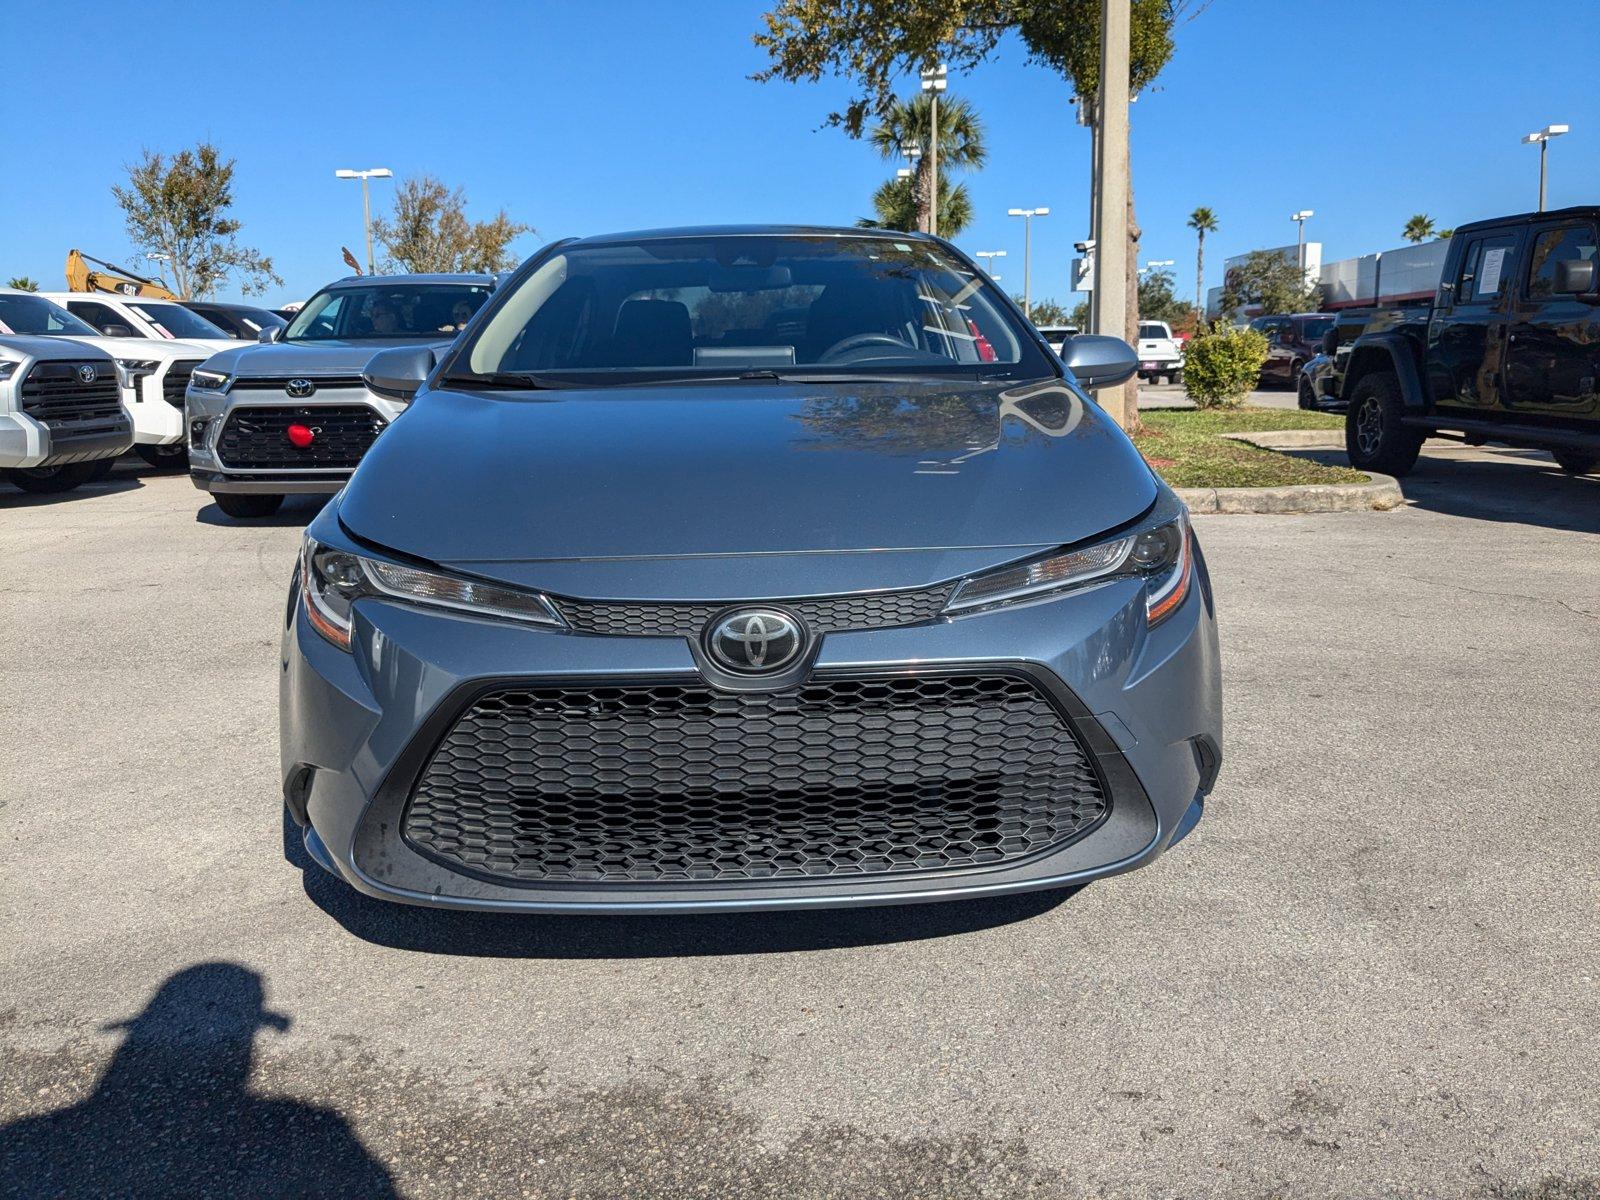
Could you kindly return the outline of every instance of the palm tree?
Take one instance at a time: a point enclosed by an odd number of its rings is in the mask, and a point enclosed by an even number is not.
[[[901,156],[906,145],[916,146],[918,152],[913,179],[913,190],[917,203],[917,221],[910,229],[925,228],[928,202],[927,176],[933,117],[930,93],[919,93],[908,103],[895,100],[869,132],[868,139],[884,159],[893,160]],[[942,218],[945,190],[943,185],[947,171],[980,168],[986,160],[987,154],[982,123],[975,110],[967,101],[947,94],[938,104],[938,149],[941,218],[938,231],[944,236],[951,236],[955,231],[946,227]]]
[[[1420,243],[1436,236],[1434,224],[1431,218],[1426,214],[1419,213],[1412,216],[1407,222],[1403,230],[1403,237],[1411,243]]]
[[[913,232],[920,227],[920,201],[913,179],[896,178],[887,181],[874,192],[873,201],[876,216],[859,218],[858,226]],[[953,184],[941,173],[939,184],[938,228],[942,237],[955,238],[971,224],[973,213],[970,197],[964,184]]]
[[[1196,309],[1199,317],[1204,318],[1205,312],[1203,290],[1204,242],[1207,233],[1216,231],[1218,227],[1217,217],[1209,207],[1201,206],[1194,209],[1187,222],[1188,227],[1197,231]]]

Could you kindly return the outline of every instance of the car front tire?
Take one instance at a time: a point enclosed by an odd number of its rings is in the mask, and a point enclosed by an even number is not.
[[[181,442],[160,445],[144,444],[137,444],[134,448],[137,454],[148,464],[157,470],[170,471],[187,469],[188,464],[187,445]]]
[[[61,466],[11,469],[5,472],[7,478],[20,489],[34,494],[52,494],[70,491],[93,479],[96,463],[69,463]]]
[[[212,498],[224,514],[235,519],[250,519],[267,517],[277,512],[286,497],[280,494],[215,493]]]
[[[1552,452],[1555,461],[1567,475],[1582,476],[1593,472],[1600,463],[1600,455],[1580,451],[1558,450]]]
[[[1356,468],[1397,476],[1409,473],[1419,455],[1426,435],[1403,424],[1404,408],[1398,378],[1390,372],[1374,372],[1362,377],[1355,387],[1346,417],[1346,446],[1350,463]]]

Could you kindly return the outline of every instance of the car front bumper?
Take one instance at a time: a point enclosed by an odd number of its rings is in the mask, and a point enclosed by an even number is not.
[[[316,862],[364,893],[393,901],[450,908],[547,912],[685,912],[897,904],[1063,887],[1142,866],[1192,829],[1220,765],[1221,703],[1214,611],[1203,560],[1198,560],[1196,584],[1180,609],[1152,631],[1145,626],[1143,584],[1123,579],[1029,604],[924,625],[826,635],[812,669],[811,681],[862,680],[984,670],[1029,679],[1051,697],[1093,759],[1110,798],[1109,812],[1080,835],[1020,859],[975,868],[715,881],[514,881],[457,869],[426,853],[400,831],[411,788],[445,732],[475,696],[501,685],[626,686],[642,681],[704,688],[690,645],[682,638],[592,636],[519,626],[374,600],[357,603],[352,654],[335,649],[312,628],[292,587],[281,653],[281,751],[286,801]]]

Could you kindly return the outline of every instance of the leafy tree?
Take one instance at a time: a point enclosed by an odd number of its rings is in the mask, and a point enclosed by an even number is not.
[[[1037,326],[1072,324],[1067,309],[1055,300],[1046,298],[1032,300],[1030,307],[1031,320]],[[1020,293],[1012,297],[1020,307],[1023,299]]]
[[[1266,250],[1249,252],[1242,264],[1227,273],[1222,299],[1222,312],[1231,314],[1243,306],[1256,305],[1263,315],[1314,311],[1320,305],[1320,286],[1307,278],[1297,263],[1277,252]]]
[[[1138,311],[1142,319],[1166,322],[1174,327],[1187,323],[1191,318],[1195,308],[1187,301],[1178,299],[1174,293],[1175,277],[1171,270],[1157,269],[1141,275],[1138,286]]]
[[[1219,226],[1213,209],[1205,206],[1195,208],[1188,219],[1187,226],[1197,232],[1197,255],[1195,309],[1203,314],[1204,308],[1203,280],[1204,270],[1204,243],[1207,233],[1215,232]]]
[[[1436,236],[1435,226],[1431,218],[1426,214],[1419,213],[1414,215],[1409,219],[1404,227],[1402,236],[1408,241],[1414,244],[1429,240]]]
[[[20,276],[9,279],[6,286],[16,289],[29,292],[37,292],[41,289],[39,283],[28,276]]]
[[[1082,330],[1088,329],[1090,320],[1090,302],[1086,299],[1077,303],[1072,310],[1066,323]]]
[[[1248,328],[1234,328],[1222,320],[1198,329],[1185,348],[1183,369],[1185,393],[1201,408],[1237,405],[1256,385],[1270,347],[1264,334]]]
[[[512,220],[503,208],[488,221],[470,222],[466,215],[467,198],[462,188],[451,189],[429,173],[405,179],[396,187],[392,217],[373,222],[373,237],[385,249],[385,270],[411,272],[493,272],[514,267],[519,259],[509,251],[509,244],[517,237],[534,230],[532,226]]]
[[[1098,92],[1101,0],[827,0],[778,0],[753,40],[768,53],[771,65],[754,76],[757,80],[818,81],[825,73],[849,80],[855,92],[843,109],[829,114],[827,122],[859,137],[870,112],[886,113],[894,101],[893,83],[904,72],[943,62],[956,72],[969,71],[985,60],[1007,33],[1017,33],[1027,48],[1029,59],[1057,71],[1092,107]],[[1173,53],[1173,25],[1192,0],[1131,0],[1130,91],[1135,96],[1154,81]],[[1136,267],[1140,235],[1129,190],[1128,310],[1122,323],[1130,332],[1136,321]],[[1124,393],[1123,425],[1137,425],[1136,394],[1131,385]]]
[[[1451,228],[1441,229],[1437,231],[1435,235],[1437,239],[1444,240],[1448,240],[1454,236],[1455,230],[1452,226]]]
[[[127,235],[134,246],[148,253],[162,255],[171,268],[176,292],[183,298],[211,296],[230,275],[238,276],[240,290],[245,296],[265,292],[269,285],[282,285],[270,258],[236,240],[241,223],[231,216],[235,159],[223,160],[214,144],[204,142],[169,157],[146,149],[141,160],[128,166],[128,184],[113,186],[113,194],[124,213]]]
[[[876,217],[858,219],[859,226],[908,231],[915,231],[923,226],[915,178],[896,178],[883,183],[872,196]],[[974,212],[965,184],[951,184],[941,168],[939,180],[939,232],[942,237],[955,237],[970,226]]]
[[[885,227],[910,230],[926,228],[933,118],[931,97],[926,93],[919,93],[908,103],[896,100],[867,134],[870,142],[886,160],[898,159],[905,145],[914,145],[919,152],[911,180],[891,183],[910,182],[915,204],[915,221],[909,226],[897,224]],[[938,157],[940,208],[939,233],[948,238],[961,231],[945,224],[946,172],[980,168],[987,157],[982,124],[974,108],[964,99],[948,96],[940,101],[938,111]],[[963,229],[970,221],[970,210],[967,221],[960,223]]]

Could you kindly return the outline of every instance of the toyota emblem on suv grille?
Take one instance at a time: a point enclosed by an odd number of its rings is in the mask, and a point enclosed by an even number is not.
[[[95,382],[98,376],[96,367],[90,364],[83,364],[77,370],[77,375],[80,381],[85,384],[90,384]]]
[[[747,674],[776,672],[794,663],[805,650],[807,639],[804,629],[796,618],[778,609],[752,608],[730,612],[713,623],[705,639],[706,651],[716,664],[730,671]]]
[[[285,386],[285,392],[289,397],[299,399],[310,397],[316,392],[316,385],[312,380],[301,378],[288,380]]]

